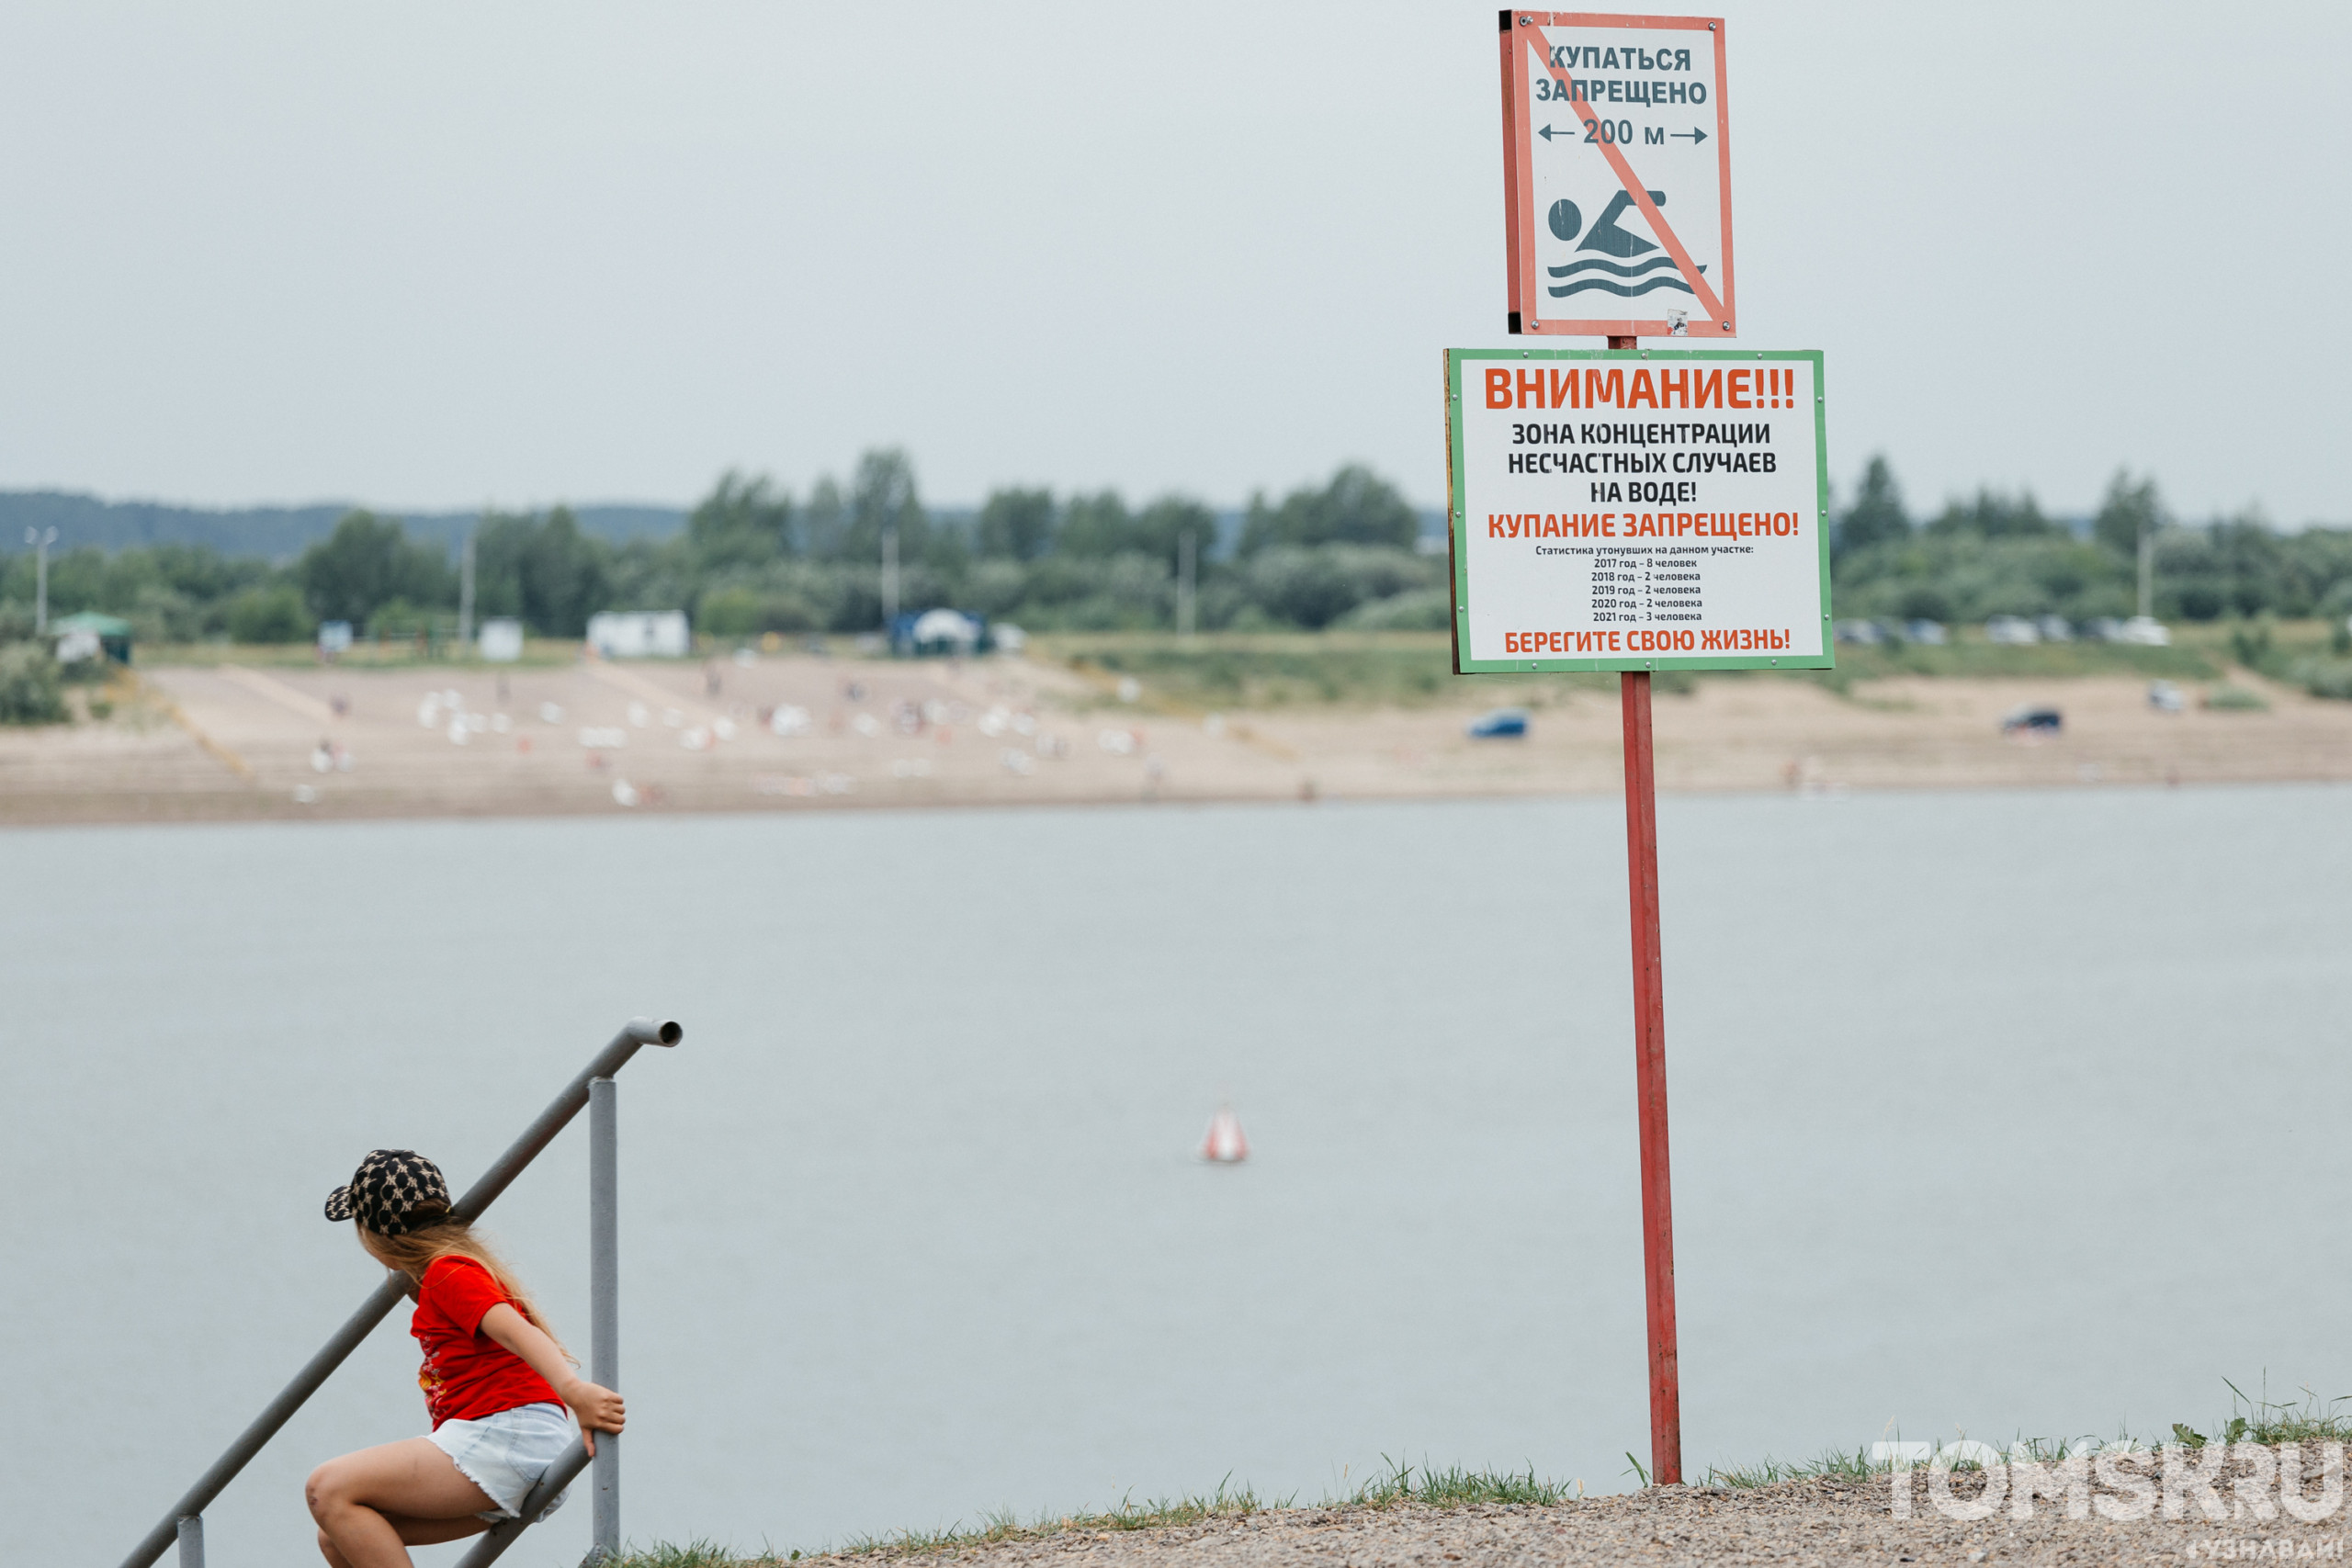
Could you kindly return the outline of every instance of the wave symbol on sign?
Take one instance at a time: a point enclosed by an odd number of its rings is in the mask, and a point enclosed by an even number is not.
[[[1545,268],[1550,276],[1569,280],[1546,289],[1554,299],[1587,291],[1601,291],[1629,299],[1664,288],[1694,294],[1690,284],[1681,277],[1670,256],[1662,254],[1636,262],[1632,259],[1658,249],[1656,243],[1620,227],[1618,220],[1633,204],[1630,193],[1619,191],[1576,250],[1601,254]],[[1582,217],[1575,203],[1564,198],[1552,204],[1546,221],[1554,234],[1564,241],[1577,238]],[[1648,191],[1651,203],[1661,208],[1667,203],[1664,192]]]

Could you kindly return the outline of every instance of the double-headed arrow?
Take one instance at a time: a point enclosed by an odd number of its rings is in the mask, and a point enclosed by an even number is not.
[[[1702,130],[1695,128],[1690,133],[1668,133],[1674,138],[1685,138],[1692,140],[1695,146],[1708,137]],[[1537,132],[1549,141],[1556,135],[1553,127],[1546,125]],[[1557,132],[1562,137],[1574,137],[1575,128]]]

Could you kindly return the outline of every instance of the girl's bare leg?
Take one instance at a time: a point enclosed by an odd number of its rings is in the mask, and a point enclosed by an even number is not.
[[[473,1516],[497,1506],[430,1440],[419,1438],[361,1450],[327,1461],[311,1473],[306,1485],[306,1501],[319,1528],[321,1551],[333,1568],[413,1568],[405,1545],[439,1543],[482,1532],[491,1523]]]
[[[491,1521],[478,1520],[414,1519],[400,1516],[384,1516],[405,1545],[436,1544],[483,1532],[493,1527]],[[350,1568],[351,1561],[343,1556],[322,1529],[318,1536],[319,1548],[331,1568]]]

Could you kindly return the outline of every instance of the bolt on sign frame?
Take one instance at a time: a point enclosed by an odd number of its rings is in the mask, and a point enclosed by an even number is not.
[[[1509,332],[1516,333],[1730,340],[1736,333],[1724,18],[1507,10],[1499,13],[1505,174]],[[1636,301],[1689,306],[1645,314],[1587,315],[1618,299],[1629,313]]]
[[[1825,378],[1819,352],[1636,351],[1632,335],[1611,333],[1607,350],[1448,350],[1445,362],[1454,669],[1462,674],[1613,670],[1621,672],[1652,1481],[1673,1485],[1682,1479],[1651,683],[1654,671],[1832,667]]]

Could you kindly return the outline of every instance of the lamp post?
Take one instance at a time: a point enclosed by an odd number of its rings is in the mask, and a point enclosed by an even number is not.
[[[460,597],[458,635],[458,657],[465,657],[472,648],[475,592],[477,530],[469,532],[462,544]]]
[[[1195,540],[1193,531],[1186,529],[1180,536],[1177,617],[1179,637],[1189,640],[1193,636],[1195,616]]]
[[[44,636],[46,629],[46,554],[48,547],[58,540],[58,529],[52,526],[44,531],[28,526],[25,536],[27,544],[36,548],[37,560],[36,637]]]

